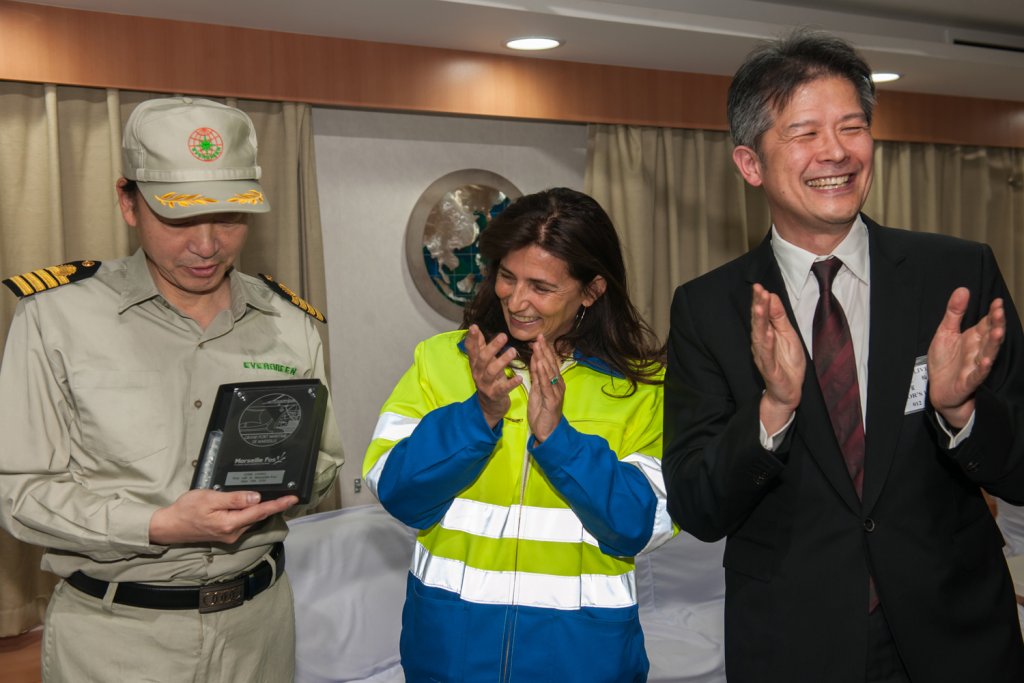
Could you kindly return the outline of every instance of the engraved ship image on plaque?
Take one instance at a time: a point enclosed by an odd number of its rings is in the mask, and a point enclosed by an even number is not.
[[[327,404],[327,388],[317,379],[250,382],[221,385],[218,389],[203,445],[190,488],[207,488],[221,491],[252,490],[260,492],[264,501],[287,495],[297,495],[300,503],[309,503]]]

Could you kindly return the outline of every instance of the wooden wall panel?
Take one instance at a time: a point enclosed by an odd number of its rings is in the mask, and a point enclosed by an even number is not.
[[[360,108],[580,122],[609,123],[726,130],[724,111],[728,77],[620,67],[349,40],[72,10],[0,0],[0,79],[163,92],[176,92],[291,101]],[[875,132],[877,139],[1024,147],[1024,103],[912,94],[885,90],[880,93]]]
[[[877,139],[952,144],[968,144],[1024,148],[1024,102],[1014,102],[887,91],[881,91],[878,97],[877,117],[872,129]]]

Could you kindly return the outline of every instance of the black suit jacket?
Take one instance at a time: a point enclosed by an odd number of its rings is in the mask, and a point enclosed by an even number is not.
[[[666,451],[663,462],[670,513],[683,530],[709,541],[728,536],[724,559],[726,574],[726,663],[730,683],[864,682],[869,574],[873,575],[885,613],[913,682],[1024,682],[1024,653],[1012,587],[1001,550],[1002,541],[979,487],[1017,504],[1024,502],[1024,344],[1020,324],[989,247],[947,237],[883,228],[867,219],[871,277],[864,501],[858,499],[844,465],[809,358],[800,407],[780,447],[773,454],[760,447],[758,406],[764,385],[750,354],[751,284],[758,282],[781,297],[796,328],[785,287],[768,239],[744,256],[678,288],[673,300],[665,406]],[[955,287],[968,286],[972,295],[963,328],[973,325],[997,296],[1007,303],[1007,336],[989,379],[976,395],[976,421],[970,438],[951,451],[930,410],[904,414],[915,361],[924,356]]]

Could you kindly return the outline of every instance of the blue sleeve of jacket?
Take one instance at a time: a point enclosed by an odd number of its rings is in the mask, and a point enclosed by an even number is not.
[[[455,496],[477,478],[489,460],[501,435],[502,422],[493,431],[485,420],[477,398],[475,393],[465,401],[436,408],[425,415],[409,437],[402,439],[393,447],[383,468],[378,486],[378,498],[387,511],[405,524],[414,528],[426,529],[442,519]]]
[[[537,443],[535,437],[531,437],[529,447],[532,455],[552,484],[565,498],[588,532],[597,539],[603,553],[620,557],[632,557],[639,553],[651,538],[657,505],[657,497],[641,471],[629,463],[621,462],[604,438],[579,432],[563,417],[559,425],[543,443]]]

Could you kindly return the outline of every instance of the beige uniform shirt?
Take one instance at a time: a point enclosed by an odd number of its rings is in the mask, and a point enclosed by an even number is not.
[[[16,538],[47,548],[41,566],[63,577],[79,570],[95,578],[110,581],[203,583],[238,572],[253,564],[288,531],[280,515],[265,521],[232,545],[151,545],[147,530],[154,511],[171,503],[189,488],[218,386],[222,383],[316,377],[325,382],[321,340],[312,318],[255,278],[236,272],[230,273],[231,309],[223,312],[204,330],[170,306],[157,290],[140,249],[130,258],[104,263],[94,277],[25,298],[17,305],[0,370],[0,520]],[[341,460],[340,439],[329,403],[313,496],[330,488]]]

